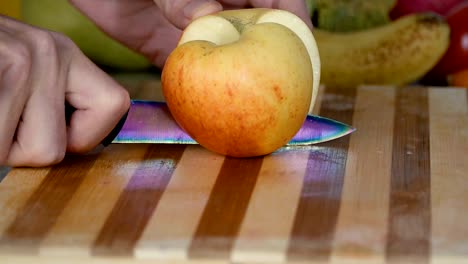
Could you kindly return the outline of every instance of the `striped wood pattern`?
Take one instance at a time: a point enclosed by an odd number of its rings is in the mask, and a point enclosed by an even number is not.
[[[267,157],[247,159],[226,158],[209,152],[198,146],[162,145],[112,145],[101,152],[84,156],[68,156],[63,163],[49,169],[12,169],[0,184],[0,263],[44,262],[97,263],[114,260],[124,263],[205,263],[370,263],[468,263],[468,161],[468,110],[467,89],[365,86],[346,90],[323,88],[314,112],[355,126],[358,130],[350,136],[314,146],[282,149]],[[152,82],[146,82],[143,87],[152,87]]]

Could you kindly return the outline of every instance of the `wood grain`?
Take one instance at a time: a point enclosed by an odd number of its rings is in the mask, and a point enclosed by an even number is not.
[[[31,195],[38,187],[47,175],[48,175],[50,168],[34,169],[18,169],[12,170],[0,185],[0,210],[1,214],[0,221],[0,234],[4,233],[15,219],[21,210],[27,203]]]
[[[295,151],[286,150],[265,157],[244,219],[231,256],[232,261],[242,263],[251,261],[263,263],[281,262],[286,260],[288,244],[288,240],[283,238],[290,236],[296,212],[296,205],[299,199],[301,189],[309,157],[309,147]]]
[[[120,195],[113,209],[96,239],[93,246],[93,255],[129,256],[133,255],[133,249],[155,209],[160,199],[185,148],[185,145],[150,145],[145,153],[144,160],[138,167],[122,193]]]
[[[138,258],[145,259],[162,259],[167,261],[182,260],[188,260],[188,251],[204,209],[207,205],[208,200],[224,161],[224,157],[210,152],[199,146],[188,146],[180,160],[162,197],[159,206],[150,219],[140,240],[135,250],[135,254]]]
[[[320,144],[310,152],[303,185],[291,237],[288,253],[288,259],[299,261],[310,259],[328,260],[332,249],[332,243],[340,205],[340,200],[349,144],[349,136],[332,141]],[[327,87],[322,100],[320,115],[346,123],[351,124],[353,117],[356,89],[337,90]]]
[[[66,158],[61,165],[50,169],[46,176],[38,187],[32,194],[14,220],[4,232],[0,240],[0,247],[12,248],[30,253],[36,253],[41,242],[52,227],[70,199],[94,164],[96,159],[92,154],[88,156],[82,156],[79,166],[80,170],[77,169],[76,164],[72,163],[71,158]]]
[[[143,161],[147,146],[145,145],[134,145],[130,146],[120,145],[112,145],[100,155],[91,169],[70,200],[41,244],[40,253],[46,255],[87,256],[91,255],[91,249],[96,236],[104,225],[107,218],[113,209],[117,200],[140,163]],[[117,167],[113,167],[112,164],[121,164]]]
[[[394,87],[381,87],[369,86],[359,88],[354,112],[353,125],[359,129],[351,136],[339,215],[334,240],[332,259],[332,263],[338,263],[347,259],[358,258],[362,261],[382,263],[385,261],[385,251],[388,223],[389,197],[392,157],[393,123],[395,112],[395,99],[396,91]]]
[[[214,154],[196,145],[112,145],[98,154],[82,156],[68,156],[64,162],[50,168],[36,169],[12,169],[0,183],[0,263],[244,263],[466,263],[468,256],[467,206],[468,202],[467,154],[468,150],[468,94],[466,89],[378,86],[363,86],[355,89],[341,90],[322,86],[314,112],[355,126],[358,130],[349,136],[326,143],[309,146],[283,148],[268,156],[250,159],[233,159]],[[127,83],[139,99],[156,99],[160,87],[159,79],[140,77]]]
[[[393,155],[392,155],[389,228],[387,251],[387,257],[392,261],[401,261],[402,258],[425,263],[429,260],[430,254],[431,225],[430,172],[429,126],[428,89],[419,90],[415,88],[400,88],[397,92],[395,105],[396,109],[394,123]]]
[[[468,206],[468,131],[467,127],[468,119],[467,89],[454,89],[448,90],[436,89],[429,92],[430,117],[430,127],[431,133],[430,137],[431,153],[431,188],[432,222],[432,257],[440,263],[446,263],[460,259],[467,260],[468,236],[467,218]]]
[[[263,161],[263,157],[242,159],[226,157],[201,218],[189,250],[189,257],[197,259],[228,259],[233,245],[243,219]]]

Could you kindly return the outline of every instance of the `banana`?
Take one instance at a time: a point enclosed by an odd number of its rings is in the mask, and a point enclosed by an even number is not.
[[[429,71],[439,60],[448,48],[450,40],[450,28],[443,18],[435,14],[429,13],[419,13],[406,16],[382,26],[361,31],[342,33],[324,31],[316,28],[313,33],[317,43],[322,63],[321,69],[322,75],[321,79],[322,83],[328,86],[343,87],[351,87],[363,84],[386,84],[401,85],[410,83],[417,80]]]

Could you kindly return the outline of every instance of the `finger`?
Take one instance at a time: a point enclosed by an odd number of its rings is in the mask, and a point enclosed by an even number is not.
[[[26,99],[28,94],[27,86],[29,70],[30,56],[28,49],[23,45],[14,39],[9,33],[5,31],[3,27],[0,27],[0,104],[0,126],[1,130],[0,137],[0,164],[6,165],[11,146],[14,140],[16,129],[21,116],[22,111],[26,103]]]
[[[223,10],[222,5],[218,1],[210,0],[154,0],[154,1],[163,13],[167,19],[180,29],[184,29],[192,20],[202,16],[214,13]]]
[[[303,20],[312,31],[313,27],[312,21],[308,12],[308,9],[306,4],[305,1],[301,0],[280,0],[278,3],[278,9],[282,9],[291,12],[295,14]]]
[[[267,8],[280,9],[288,11],[296,15],[302,19],[309,27],[311,30],[313,27],[312,22],[308,12],[307,6],[304,0],[221,0],[220,2],[226,5],[230,7],[228,8],[238,7],[238,8],[251,6],[257,8]]]
[[[71,117],[67,138],[67,149],[71,152],[88,152],[98,145],[112,130],[121,118],[129,108],[130,104],[129,93],[109,76],[96,66],[77,49],[73,56],[73,61],[70,65],[66,95],[66,99],[76,110]]]
[[[176,46],[181,34],[181,30],[177,28],[169,21],[158,7],[153,0],[103,1],[75,0],[68,0],[78,9],[111,37],[132,49],[142,54],[152,61],[156,66],[161,68],[170,53]]]
[[[17,35],[23,42],[29,44],[29,48],[32,52],[32,59],[29,86],[30,84],[31,93],[24,108],[22,115],[22,119],[18,126],[16,134],[16,139],[11,148],[7,163],[13,166],[32,166],[34,167],[51,165],[60,162],[65,155],[66,147],[66,128],[64,114],[64,88],[67,71],[68,58],[61,56],[56,40],[51,32],[29,28]]]

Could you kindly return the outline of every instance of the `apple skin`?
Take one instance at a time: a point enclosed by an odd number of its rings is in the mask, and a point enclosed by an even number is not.
[[[455,6],[463,2],[468,2],[465,0],[398,0],[396,4],[390,13],[390,17],[394,20],[402,16],[414,13],[427,12],[433,12],[438,14],[444,16]]]
[[[22,0],[21,5],[21,17],[23,21],[32,25],[50,30],[56,31],[64,34],[74,41],[77,46],[91,59],[96,63],[117,69],[126,70],[140,70],[149,68],[151,64],[149,60],[140,54],[129,49],[105,34],[86,17],[82,14],[66,0]]]
[[[273,23],[250,25],[243,30],[238,41],[219,46],[208,41],[190,41],[179,46],[170,54],[162,73],[162,81],[163,93],[169,108],[175,119],[182,128],[202,146],[216,153],[234,157],[249,157],[265,155],[273,152],[284,145],[295,135],[302,125],[307,115],[312,97],[313,77],[309,55],[301,39],[292,31],[281,25]]]
[[[443,77],[461,70],[468,68],[468,1],[455,7],[447,14],[446,18],[451,30],[451,38],[449,47],[447,51],[430,73],[436,76]]]

